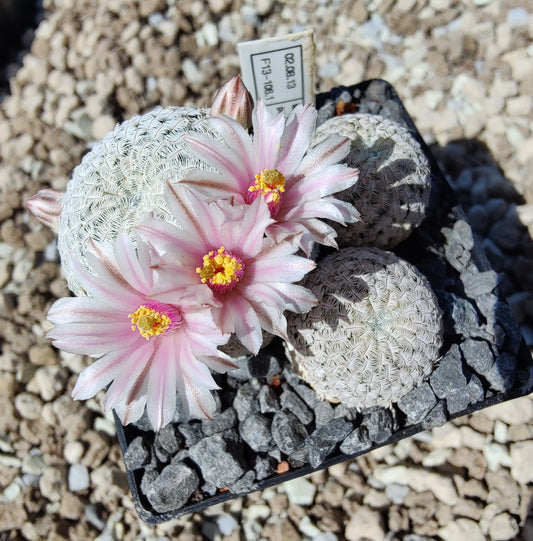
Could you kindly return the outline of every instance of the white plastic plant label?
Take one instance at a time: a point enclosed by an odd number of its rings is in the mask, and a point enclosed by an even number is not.
[[[278,37],[239,43],[238,49],[243,81],[255,100],[261,98],[271,112],[276,113],[283,112],[287,115],[297,104],[314,103],[314,47],[312,30]]]

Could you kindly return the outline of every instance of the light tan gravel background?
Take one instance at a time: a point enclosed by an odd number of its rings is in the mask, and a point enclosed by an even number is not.
[[[0,540],[247,539],[336,541],[341,540],[533,540],[533,403],[529,397],[498,406],[313,475],[154,528],[139,522],[133,509],[111,417],[101,416],[101,396],[84,404],[71,402],[69,393],[86,360],[78,356],[59,354],[47,344],[45,313],[55,298],[68,294],[59,270],[53,236],[24,211],[23,202],[41,187],[64,188],[72,170],[84,153],[119,121],[158,105],[208,105],[216,87],[239,71],[236,42],[309,28],[315,31],[318,91],[379,76],[393,84],[427,142],[444,146],[454,138],[482,140],[505,175],[525,198],[517,207],[525,225],[533,225],[533,39],[533,6],[529,0],[319,0],[278,2],[273,0],[44,0],[45,13],[19,66],[10,65],[10,93],[0,103]],[[525,297],[520,309],[531,310],[531,296]]]

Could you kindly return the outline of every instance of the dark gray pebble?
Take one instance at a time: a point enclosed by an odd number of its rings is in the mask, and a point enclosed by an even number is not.
[[[240,449],[238,449],[237,438],[233,431],[229,430],[202,439],[188,450],[191,458],[200,468],[205,481],[213,484],[218,488],[228,487],[237,481],[246,471],[245,465],[240,457]]]
[[[237,423],[237,413],[233,407],[228,407],[223,412],[215,413],[211,419],[201,421],[203,435],[209,436],[234,427]]]
[[[237,414],[238,420],[241,421],[253,413],[258,413],[260,410],[258,399],[258,388],[250,382],[243,383],[237,391],[233,404]]]
[[[146,465],[150,460],[150,453],[146,444],[142,436],[138,436],[129,444],[124,456],[124,462],[127,469],[136,470]]]
[[[409,424],[416,424],[422,421],[437,402],[437,399],[429,383],[424,382],[402,397],[398,402],[398,408],[407,415],[407,420]]]
[[[305,443],[308,451],[309,461],[312,467],[317,468],[336,448],[339,442],[349,435],[353,429],[353,425],[341,418],[337,418],[324,425],[319,427],[306,438]]]
[[[340,444],[340,451],[347,455],[353,455],[362,453],[366,451],[370,448],[371,444],[367,428],[363,426],[358,427],[345,437],[344,441]]]
[[[489,370],[485,372],[484,376],[494,391],[503,392],[512,389],[515,381],[516,373],[516,358],[508,352],[505,352],[498,356]]]
[[[422,428],[427,429],[443,425],[449,420],[449,416],[447,412],[446,404],[446,400],[439,400],[422,422]]]
[[[258,395],[260,411],[262,414],[269,413],[273,413],[279,411],[280,407],[279,398],[271,386],[263,385],[260,390]]]
[[[273,439],[280,450],[285,454],[290,455],[297,449],[303,446],[305,438],[308,436],[308,432],[302,424],[294,414],[283,410],[276,413],[273,418],[271,430]]]
[[[239,424],[239,431],[242,438],[255,452],[266,452],[272,447],[271,424],[271,420],[265,416],[256,413],[250,415]]]
[[[280,404],[282,408],[291,412],[305,425],[309,424],[314,418],[313,412],[295,392],[286,386],[284,386],[284,389],[280,397]]]
[[[173,455],[179,451],[183,443],[183,439],[179,433],[178,433],[174,424],[168,424],[156,433],[155,440],[155,446],[170,455]]]
[[[450,414],[458,414],[466,409],[473,404],[483,399],[485,394],[482,382],[475,374],[471,374],[468,384],[463,388],[452,390],[446,397],[446,401],[447,409]]]
[[[159,513],[163,513],[175,510],[185,505],[192,494],[198,487],[199,483],[199,479],[195,471],[188,466],[182,463],[172,463],[164,468],[161,473],[149,486],[145,494],[154,509]]]
[[[453,391],[463,389],[467,384],[467,379],[463,371],[461,353],[457,345],[454,343],[450,349],[439,362],[437,366],[430,377],[430,384],[436,396],[440,398],[444,398]]]
[[[254,468],[255,476],[258,481],[265,479],[270,476],[275,472],[277,461],[271,457],[267,456],[256,455],[255,460]]]
[[[362,422],[362,425],[366,426],[369,438],[375,443],[378,444],[383,443],[390,438],[394,429],[394,423],[391,411],[384,408],[373,408],[370,413],[371,414],[365,416]]]
[[[201,424],[198,422],[193,422],[189,423],[182,423],[178,425],[178,430],[180,434],[184,437],[186,446],[191,447],[197,443],[202,439],[204,435],[201,429]]]
[[[487,342],[483,340],[466,339],[460,346],[464,358],[469,367],[473,369],[477,374],[482,374],[491,367],[494,361],[494,358],[492,350]]]

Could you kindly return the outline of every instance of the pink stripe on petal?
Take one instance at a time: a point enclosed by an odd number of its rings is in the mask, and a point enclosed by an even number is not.
[[[337,234],[334,228],[322,221],[317,219],[307,219],[302,221],[302,223],[310,234],[314,241],[331,247],[337,248],[337,244],[335,240]]]
[[[352,186],[358,180],[358,174],[357,170],[351,169],[341,164],[337,164],[319,172],[312,173],[298,181],[287,192],[287,196],[282,200],[282,204],[277,216],[278,220],[290,209],[306,201],[316,200],[322,197],[330,195],[344,190]]]
[[[317,111],[309,104],[304,107],[299,106],[293,110],[288,120],[282,137],[280,143],[281,147],[276,168],[281,171],[286,175],[295,171],[300,164],[311,142],[314,133]]]
[[[296,175],[305,176],[317,170],[321,170],[337,163],[344,159],[350,150],[350,139],[339,135],[332,135],[310,149],[295,172]]]
[[[67,323],[98,321],[115,321],[125,312],[111,308],[95,299],[90,298],[72,297],[65,297],[55,301],[47,314],[47,319],[55,325],[59,325]]]
[[[278,258],[292,255],[298,250],[298,246],[301,235],[301,231],[294,234],[289,234],[279,241],[274,241],[270,238],[265,240],[264,244],[258,259],[262,260],[267,259]]]
[[[173,185],[167,185],[165,192],[167,204],[177,220],[188,233],[192,236],[191,241],[196,235],[198,243],[206,247],[216,244],[219,236],[219,230],[223,216],[222,212],[217,206],[209,205],[205,202],[193,192],[184,187],[178,190]]]
[[[286,256],[282,258],[257,259],[254,263],[254,283],[282,283],[299,281],[309,272],[315,268],[316,264],[311,260],[297,256]]]
[[[73,400],[85,400],[90,398],[114,380],[120,370],[122,370],[124,362],[133,352],[135,348],[131,348],[119,351],[117,351],[107,354],[95,361],[81,372],[79,375],[72,393]]]
[[[183,374],[181,383],[180,396],[184,397],[183,401],[190,417],[200,419],[210,419],[216,410],[216,403],[214,398],[209,390],[201,388],[196,385],[190,380],[186,374]]]
[[[281,283],[277,284],[270,284],[271,287],[277,291],[284,300],[286,309],[298,313],[305,313],[318,304],[318,302],[314,294],[308,289],[303,286],[295,284],[286,284]]]
[[[119,372],[117,376],[107,391],[104,403],[106,409],[113,408],[117,408],[137,398],[143,388],[146,389],[147,376],[150,369],[157,346],[153,346],[158,342],[147,342],[141,345],[137,349],[133,350],[129,358],[124,360],[124,370]]]
[[[131,336],[125,333],[120,332],[99,336],[92,333],[84,333],[80,324],[65,324],[50,330],[47,336],[53,340],[53,345],[58,348],[68,352],[91,356],[100,355],[129,346],[133,342],[138,339],[137,335],[130,331]]]
[[[129,285],[138,291],[144,294],[149,290],[152,284],[152,277],[149,267],[142,267],[137,254],[137,251],[144,253],[146,252],[146,244],[138,238],[137,249],[131,240],[124,232],[120,232],[117,237],[114,244],[114,252],[120,271]],[[146,259],[146,255],[143,259]]]
[[[231,370],[238,369],[239,366],[232,362],[230,358],[218,351],[219,355],[217,356],[206,356],[202,357],[202,362],[210,369],[219,373],[225,373]]]
[[[288,339],[286,332],[287,326],[286,318],[283,314],[283,306],[278,299],[279,306],[274,305],[274,299],[279,297],[276,292],[267,285],[257,284],[254,293],[254,298],[249,300],[254,309],[259,319],[262,328],[268,332],[284,339]]]
[[[215,323],[213,317],[212,311],[206,308],[200,309],[197,305],[194,309],[192,308],[184,311],[183,315],[187,332],[204,336],[212,343],[216,345],[221,345],[226,344],[229,336],[222,333]]]
[[[136,228],[142,239],[154,245],[156,249],[165,251],[173,249],[175,247],[176,239],[180,234],[180,230],[175,226],[165,221],[152,217],[147,217],[138,224]]]
[[[186,136],[185,141],[191,151],[199,158],[216,169],[221,174],[232,178],[239,179],[248,176],[248,172],[240,157],[239,149],[227,146],[207,136],[199,135],[193,136]]]
[[[146,397],[142,388],[137,393],[136,397],[131,399],[128,403],[118,405],[115,410],[123,425],[126,425],[138,421],[143,415],[146,403]],[[109,407],[105,409],[108,411]]]
[[[258,197],[248,208],[240,225],[240,238],[239,243],[241,247],[241,252],[245,258],[255,257],[259,252],[263,245],[263,241],[267,227],[275,221],[272,218],[267,204],[262,197]]]
[[[293,209],[284,216],[284,220],[297,220],[311,218],[327,219],[344,224],[348,221],[353,222],[359,218],[359,214],[355,208],[348,203],[337,200],[332,197],[328,197],[315,201],[309,201],[304,203]]]
[[[192,383],[200,387],[212,390],[219,389],[219,387],[214,380],[207,366],[193,357],[192,353],[184,358],[180,358],[180,367],[183,372],[186,373]]]
[[[262,344],[263,339],[260,321],[255,311],[247,300],[237,295],[233,295],[225,303],[224,309],[233,321],[235,328],[235,334],[238,340],[253,354],[257,354]]]
[[[261,170],[275,168],[277,161],[280,145],[281,136],[282,136],[285,124],[285,120],[283,112],[276,116],[271,115],[262,101],[263,100],[259,100],[253,112],[253,116],[252,120],[254,137],[253,141],[254,153],[254,174],[260,173]]]
[[[148,375],[146,403],[146,408],[148,417],[155,431],[157,431],[172,420],[176,406],[176,362],[174,358],[175,352],[173,347],[172,340],[164,340],[155,354],[153,362]]]
[[[121,308],[127,310],[129,306],[136,303],[140,294],[128,286],[124,286],[123,280],[118,281],[111,275],[105,272],[105,267],[101,265],[96,258],[88,259],[90,265],[97,267],[96,272],[100,271],[102,273],[97,276],[90,274],[82,265],[82,264],[73,258],[70,258],[70,266],[76,271],[78,278],[85,288],[93,297],[101,299],[104,305],[112,305],[119,309]]]
[[[226,175],[221,175],[217,173],[211,173],[199,170],[192,170],[185,178],[180,181],[181,184],[194,190],[200,195],[210,200],[218,200],[235,198],[235,201],[239,204],[244,204],[246,194],[248,193],[249,181],[246,181],[242,187],[238,181],[242,178],[237,179]]]
[[[296,235],[302,236],[303,232],[303,226],[296,222],[287,222],[276,222],[268,227],[266,231],[267,237],[276,243],[281,243],[289,237],[293,237]]]
[[[252,140],[247,130],[238,122],[226,116],[218,116],[209,120],[211,125],[220,135],[222,139],[233,151],[236,155],[240,157],[243,168],[245,174],[252,171],[252,164],[250,160],[253,150]]]

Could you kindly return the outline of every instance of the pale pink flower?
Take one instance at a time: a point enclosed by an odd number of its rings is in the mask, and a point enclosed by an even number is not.
[[[332,196],[335,193],[347,189],[357,181],[359,171],[338,163],[349,153],[350,143],[348,138],[334,135],[309,149],[315,128],[317,112],[311,105],[296,107],[286,122],[283,113],[275,117],[269,113],[260,99],[252,113],[253,136],[238,122],[222,114],[210,119],[211,126],[220,135],[222,142],[205,135],[192,135],[185,138],[193,154],[215,168],[216,172],[194,171],[186,175],[181,182],[195,188],[205,197],[211,200],[232,199],[238,204],[251,204],[260,194],[267,201],[272,216],[275,220],[267,229],[267,235],[278,241],[286,236],[301,233],[300,245],[308,255],[314,242],[336,247],[336,231],[321,219],[327,219],[344,224],[358,220],[359,214],[353,206]]]
[[[67,297],[54,302],[47,317],[55,326],[49,333],[55,346],[68,352],[91,355],[98,358],[80,374],[72,393],[74,399],[88,399],[110,384],[106,394],[104,405],[106,409],[114,408],[124,425],[138,420],[145,410],[154,429],[158,430],[171,421],[176,407],[176,391],[191,417],[208,418],[215,410],[215,402],[210,391],[218,387],[208,369],[223,372],[236,367],[217,347],[226,343],[229,336],[221,333],[214,323],[210,309],[203,306],[194,298],[180,297],[180,303],[165,303],[150,296],[153,283],[150,252],[146,244],[137,241],[137,249],[124,233],[120,233],[113,246],[93,243],[93,252],[88,254],[88,262],[96,274],[91,274],[78,262],[72,260],[89,298]]]
[[[315,262],[293,254],[298,250],[299,234],[277,243],[265,236],[265,230],[273,221],[264,198],[258,198],[249,205],[233,206],[230,202],[208,203],[184,187],[168,185],[166,193],[167,205],[182,229],[152,217],[138,227],[141,234],[161,255],[154,263],[161,281],[154,284],[154,295],[168,302],[174,302],[183,292],[181,283],[172,284],[177,274],[190,284],[187,293],[205,296],[205,291],[210,291],[215,321],[224,333],[231,332],[252,353],[258,353],[262,342],[262,328],[272,334],[286,338],[286,320],[283,314],[286,309],[304,314],[315,305],[316,299],[309,290],[295,283],[315,267]]]
[[[253,99],[243,83],[239,75],[237,75],[229,80],[220,88],[215,97],[211,106],[209,114],[213,116],[224,114],[235,120],[247,129],[251,127],[252,121],[251,117],[253,108]]]
[[[62,208],[62,203],[65,192],[51,188],[44,188],[39,191],[28,199],[26,202],[26,206],[39,221],[44,225],[50,228],[53,232],[57,233],[59,228],[59,218]]]

